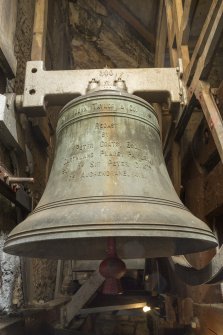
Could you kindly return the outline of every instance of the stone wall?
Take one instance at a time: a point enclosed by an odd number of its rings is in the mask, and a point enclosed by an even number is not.
[[[19,308],[23,302],[23,293],[20,266],[20,261],[18,257],[12,256],[4,253],[2,249],[4,244],[5,239],[9,231],[14,227],[17,222],[17,213],[14,205],[2,196],[0,196],[0,271],[1,275],[0,296],[0,313],[14,313],[18,306]],[[16,80],[9,80],[8,75],[7,68],[4,68],[4,62],[1,66],[5,75],[6,87],[1,93],[12,92],[21,93],[23,89],[24,77],[24,73],[26,62],[30,57],[33,17],[34,10],[33,5],[33,1],[29,0],[23,1],[12,1],[8,4],[10,6],[10,13],[17,13],[17,19],[15,16],[16,24],[16,29],[13,36],[14,42],[14,50],[11,50],[11,53],[15,54],[17,61],[17,69]],[[24,154],[19,156],[12,150],[5,147],[3,143],[0,143],[0,163],[4,166],[13,174],[18,175],[25,175],[26,167],[26,159]],[[21,129],[22,129],[18,115],[18,132],[20,139],[20,143],[24,144],[24,140]]]
[[[15,207],[7,199],[0,195],[0,276],[1,280],[0,285],[0,313],[15,313],[17,307],[20,307],[23,302],[23,292],[26,299],[28,294],[30,299],[39,302],[51,300],[54,294],[57,261],[34,259],[30,262],[23,262],[23,264],[29,264],[29,266],[23,266],[23,275],[27,277],[31,285],[22,284],[21,266],[19,258],[6,254],[2,251],[6,236],[18,222],[17,213]],[[33,205],[36,206],[44,190],[47,180],[53,156],[53,132],[49,134],[49,147],[43,147],[38,141],[32,128],[31,120],[22,113],[17,115],[17,128],[19,139],[24,151],[23,154],[18,155],[0,143],[0,161],[10,172],[16,176],[34,176],[35,182],[31,189],[31,194],[33,198]],[[31,59],[32,34],[35,4],[35,0],[19,0],[12,2],[17,8],[16,30],[14,38],[14,45],[17,62],[17,70],[15,80],[9,80],[6,73],[5,82],[9,84],[1,89],[2,94],[9,91],[18,94],[23,94],[24,85],[26,62]],[[56,37],[53,44],[47,43],[47,66],[52,69],[58,67],[64,68],[63,62],[68,59],[67,54],[63,58],[59,52],[60,48],[58,46],[62,37],[63,31],[60,25],[65,26],[64,22],[68,17],[68,11],[64,9],[65,1],[57,1],[55,6],[55,1],[49,1],[49,16],[53,14],[52,36]],[[58,108],[50,110],[48,118],[55,128],[58,112]],[[28,165],[26,154],[27,150],[30,154],[30,158],[32,162],[32,166]],[[66,48],[62,49],[66,52]],[[65,67],[69,67],[68,63]]]
[[[99,0],[78,0],[76,1],[70,1],[69,4],[70,29],[72,41],[71,40],[74,68],[79,69],[101,68],[108,67],[128,68],[149,67],[153,65],[153,55],[138,39],[134,30],[123,20],[112,11],[107,9]]]

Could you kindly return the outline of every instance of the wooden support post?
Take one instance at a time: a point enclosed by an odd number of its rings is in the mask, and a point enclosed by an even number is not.
[[[47,29],[48,7],[48,0],[36,0],[35,3],[34,24],[33,29],[33,35],[31,55],[31,60],[40,60],[45,61],[46,53],[46,43]],[[31,118],[32,130],[35,135],[36,140],[46,149],[50,143],[50,130],[49,121],[47,117],[43,118],[41,117]],[[46,176],[45,180],[47,181],[48,177],[48,168],[46,170]],[[34,77],[35,75],[35,69],[32,69]],[[47,158],[47,167],[48,167],[49,161]]]
[[[173,0],[173,2],[169,1],[170,0],[165,0],[166,12],[167,20],[169,49],[171,66],[177,67],[179,58],[183,58],[182,59],[183,64],[187,64],[189,60],[189,52],[187,46],[182,47],[179,41],[180,30],[181,28],[181,23],[183,16],[183,9],[182,0]],[[176,191],[180,196],[181,182],[181,154],[180,149],[181,145],[180,142],[173,141],[171,148],[171,175],[173,184]],[[169,130],[174,132],[174,127],[171,125]],[[170,138],[171,136],[173,140],[173,135],[172,137],[170,133]],[[174,45],[174,40],[175,42],[176,45]]]
[[[34,18],[33,35],[32,45],[31,56],[31,60],[41,60],[45,61],[46,45],[47,22],[48,10],[48,0],[36,0],[35,5],[35,14]]]
[[[30,258],[25,257],[21,257],[21,270],[22,276],[23,292],[24,304],[25,306],[30,305],[33,303],[34,293],[34,288],[32,279],[33,277],[33,272],[32,259]]]
[[[195,9],[198,3],[198,0],[185,0],[183,9],[183,13],[181,21],[178,44],[186,45],[188,44],[190,29],[192,18],[195,11]]]
[[[54,295],[54,299],[58,298],[60,296],[61,292],[63,278],[64,262],[63,260],[58,260],[57,263],[57,268],[56,281]]]
[[[48,4],[48,0],[36,0],[35,5],[34,21],[32,46],[31,55],[31,60],[45,60],[46,39],[47,23]],[[22,258],[22,269],[24,286],[24,296],[25,304],[32,304],[33,302],[34,290],[32,278],[33,275],[32,260],[31,258]],[[32,119],[33,125],[36,129],[42,138],[45,138],[45,141],[48,142],[49,132],[48,120],[45,118],[36,118]],[[35,72],[32,73],[35,75]],[[35,69],[32,70],[35,71]]]
[[[172,1],[168,0],[165,0],[166,13],[168,38],[169,51],[170,59],[170,63],[172,67],[176,67],[177,66],[178,58],[177,50],[175,46],[174,45],[175,36],[174,25],[174,20],[172,10]]]
[[[167,32],[166,23],[167,25],[166,17],[166,13],[164,4],[164,0],[160,0],[159,10],[158,17],[158,24],[156,36],[156,46],[155,55],[154,66],[160,68],[160,67],[164,67],[165,63],[165,56],[167,37]],[[154,109],[156,110],[158,117],[160,129],[161,139],[162,141],[162,110],[160,104],[154,103]]]
[[[220,87],[216,90],[216,94],[217,104],[221,113],[223,114],[223,80],[219,86]]]
[[[157,67],[164,67],[165,61],[165,54],[167,38],[167,34],[166,23],[167,25],[166,18],[166,13],[164,3],[164,1],[162,0],[160,2],[158,17],[158,24],[156,38],[156,44],[155,57],[154,66]]]
[[[62,326],[67,326],[72,320],[79,312],[80,310],[87,302],[102,284],[104,280],[104,276],[103,278],[97,270],[93,274],[80,288],[71,298],[71,301],[67,303],[64,307],[61,308],[61,322]]]
[[[183,8],[182,0],[174,0],[173,3],[173,14],[175,30],[175,35],[176,43],[178,58],[181,58],[182,60],[183,69],[185,69],[187,66],[189,62],[190,57],[189,56],[189,51],[188,47],[187,42],[183,45],[182,44],[181,36],[182,34],[181,30],[182,28],[182,24],[184,16],[184,13],[185,7]]]
[[[172,165],[172,180],[174,188],[178,195],[179,196],[180,196],[181,186],[181,146],[180,142],[173,141],[171,153],[172,159],[171,161]]]

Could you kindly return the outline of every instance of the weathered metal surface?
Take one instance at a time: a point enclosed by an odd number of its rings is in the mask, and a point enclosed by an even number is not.
[[[7,252],[27,256],[78,259],[103,259],[105,255],[107,237],[116,237],[117,253],[122,259],[164,256],[200,251],[216,246],[216,241],[210,229],[187,210],[180,201],[172,185],[163,159],[157,117],[153,108],[143,100],[137,97],[116,91],[108,91],[104,90],[77,99],[69,103],[61,112],[57,128],[57,145],[55,158],[50,177],[44,194],[36,209],[26,220],[15,228],[9,236],[5,246]]]
[[[151,68],[129,69],[105,69],[81,70],[45,71],[43,61],[31,61],[27,63],[25,84],[23,96],[17,97],[17,109],[21,110],[31,116],[41,116],[45,115],[45,107],[51,105],[63,105],[72,99],[85,94],[89,81],[94,79],[100,82],[105,88],[110,89],[114,82],[119,78],[125,80],[129,93],[142,97],[146,100],[152,102],[170,102],[172,111],[178,109],[182,99],[177,69],[173,68]]]
[[[221,282],[223,279],[223,247],[221,247],[217,253],[213,258],[208,264],[208,265],[201,269],[196,269],[191,266],[189,262],[184,263],[184,257],[182,256],[176,257],[172,257],[171,263],[175,272],[186,284],[194,286],[198,285],[207,284],[215,284]]]
[[[15,94],[11,94],[3,95],[0,94],[0,139],[1,141],[7,148],[16,150],[17,152],[21,153],[22,149],[22,147],[18,140],[18,136],[16,126],[16,119],[15,115],[14,106]]]

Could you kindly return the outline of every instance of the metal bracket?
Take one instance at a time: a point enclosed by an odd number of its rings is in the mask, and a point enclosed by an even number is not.
[[[183,63],[182,58],[179,58],[178,61],[178,67],[176,68],[179,79],[180,94],[181,102],[181,107],[187,105],[187,94],[186,87],[183,82],[182,77],[183,79]]]
[[[10,94],[2,95],[0,93],[0,139],[1,141],[7,148],[16,150],[20,154],[23,150],[18,140],[17,130],[16,125],[16,121],[14,105],[15,99],[15,94],[11,93]]]
[[[16,97],[16,109],[24,112],[29,116],[44,116],[46,113],[46,106],[53,105],[62,106],[72,99],[85,94],[89,83],[93,79],[99,82],[104,88],[111,89],[118,79],[124,80],[130,94],[134,94],[143,98],[151,103],[155,102],[159,103],[166,102],[170,103],[171,110],[178,110],[182,99],[182,90],[181,90],[178,73],[176,68],[154,68],[120,69],[111,69],[75,70],[45,71],[43,61],[31,61],[27,62],[25,82],[24,95]]]

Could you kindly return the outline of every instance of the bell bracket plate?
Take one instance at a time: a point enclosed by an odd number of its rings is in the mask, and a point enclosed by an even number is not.
[[[23,96],[17,96],[16,101],[17,110],[21,110],[31,117],[42,116],[46,115],[46,106],[62,106],[72,99],[85,94],[89,83],[93,80],[100,82],[100,85],[107,89],[112,89],[114,86],[114,82],[120,79],[124,81],[127,87],[128,93],[136,95],[143,98],[151,103],[161,103],[165,102],[169,104],[171,111],[177,111],[183,103],[182,85],[180,84],[179,68],[148,68],[126,69],[112,69],[106,68],[102,69],[82,70],[70,70],[48,71],[44,70],[44,63],[41,61],[31,61],[27,62],[24,92]]]

